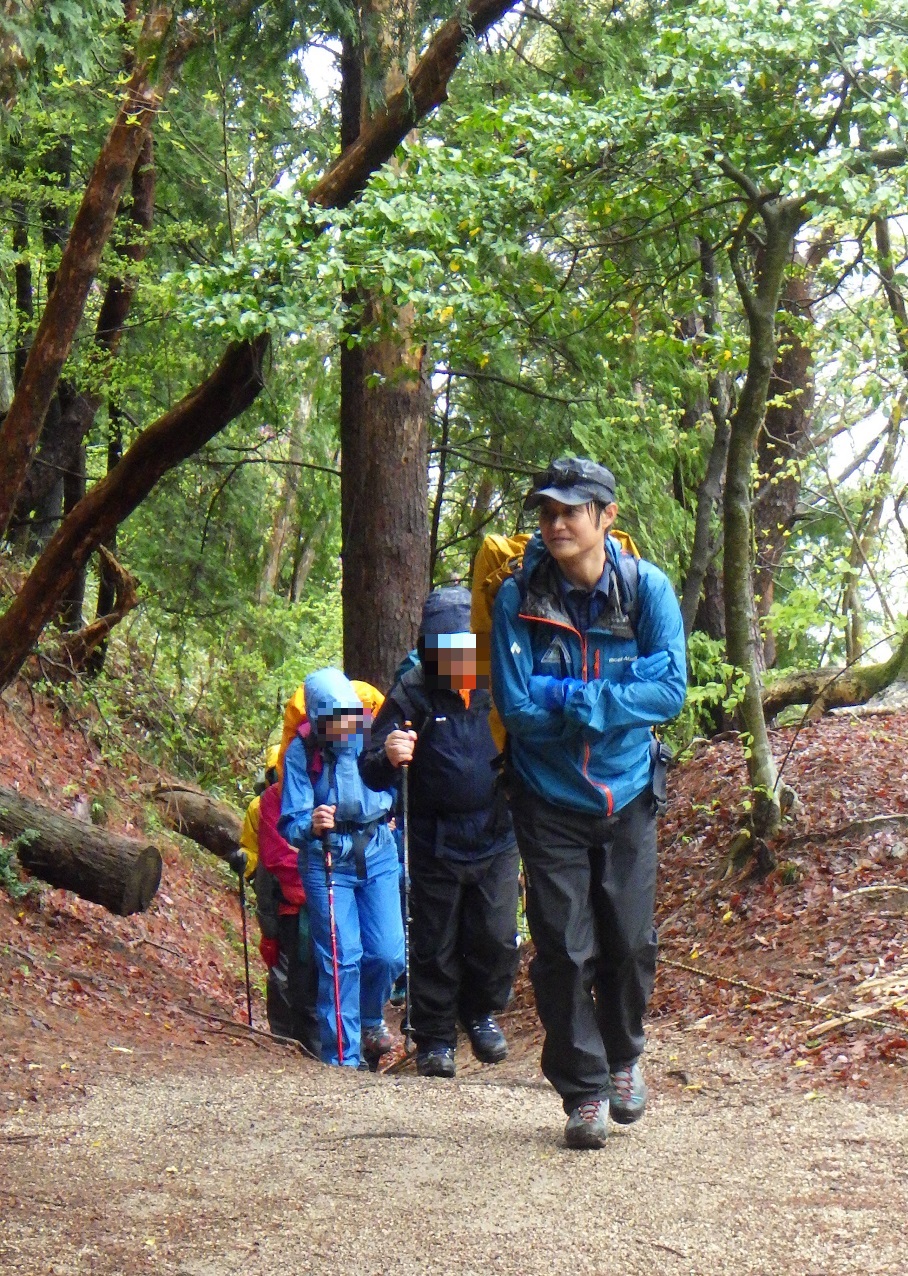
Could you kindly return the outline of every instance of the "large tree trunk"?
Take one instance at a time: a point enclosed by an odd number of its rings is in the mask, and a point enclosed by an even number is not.
[[[751,480],[756,443],[764,421],[768,392],[776,355],[776,314],[785,273],[791,259],[794,234],[804,218],[800,205],[791,206],[770,198],[753,198],[751,183],[721,161],[726,172],[745,189],[755,205],[750,212],[762,218],[765,237],[752,287],[747,281],[740,258],[741,245],[749,220],[744,221],[732,249],[732,266],[748,319],[750,339],[748,370],[741,396],[732,418],[724,501],[724,590],[728,660],[746,676],[739,712],[748,741],[747,766],[753,794],[753,826],[758,837],[771,837],[778,831],[781,819],[777,769],[771,749],[762,702],[761,660],[757,648],[757,619],[753,583]]]
[[[407,347],[392,340],[346,350],[342,358],[342,418],[343,620],[345,669],[382,689],[390,686],[396,665],[415,640],[429,581],[428,474],[428,415],[431,392],[420,363],[411,366]],[[370,376],[382,377],[379,385],[368,385]]]
[[[55,887],[69,890],[117,915],[125,916],[147,909],[160,885],[163,858],[154,846],[126,837],[107,833],[91,824],[48,809],[10,789],[0,786],[0,831],[17,839],[16,853],[24,869]]]
[[[60,528],[36,564],[17,598],[0,620],[0,691],[11,683],[71,581],[72,575],[152,490],[160,477],[202,446],[254,401],[263,383],[261,368],[269,344],[267,334],[229,346],[216,370],[178,404],[141,433],[115,468],[87,494]],[[472,0],[464,13],[447,21],[435,35],[410,80],[386,102],[384,110],[329,170],[309,195],[310,202],[324,206],[347,206],[362,189],[371,173],[385,161],[418,117],[445,99],[447,83],[472,35],[479,37],[513,5],[514,0]]]
[[[344,668],[383,689],[390,686],[397,664],[416,639],[423,602],[429,587],[428,468],[428,420],[432,396],[423,365],[424,352],[412,343],[412,309],[395,310],[379,296],[354,295],[346,299],[362,315],[353,332],[355,344],[341,348],[341,479]],[[393,33],[412,27],[413,13],[406,14],[407,21],[392,26],[388,3],[364,3],[361,26],[370,34],[363,46],[346,40],[342,65],[342,146],[346,150],[371,123],[362,84],[367,73],[384,72],[386,91],[392,92],[403,77],[398,67],[407,63],[410,51],[387,47]],[[375,342],[361,339],[360,332],[380,323],[388,334]]]
[[[198,790],[172,785],[159,785],[152,793],[161,808],[165,819],[174,830],[222,858],[226,858],[238,848],[242,829],[242,818],[229,806]]]
[[[0,429],[0,536],[5,532],[48,409],[56,391],[60,373],[67,358],[119,206],[121,196],[134,169],[144,141],[145,133],[160,106],[162,91],[151,79],[159,70],[157,55],[173,14],[171,5],[155,5],[147,15],[139,41],[139,55],[110,133],[102,149],[88,183],[58,269],[53,288],[35,334],[12,405]]]

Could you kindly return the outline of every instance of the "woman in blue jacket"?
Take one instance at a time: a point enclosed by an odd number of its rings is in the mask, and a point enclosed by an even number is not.
[[[357,762],[363,746],[363,705],[345,674],[331,667],[310,675],[305,682],[305,704],[312,735],[297,734],[285,754],[280,832],[299,852],[299,866],[309,905],[312,935],[319,967],[318,1014],[323,1062],[353,1067],[374,1063],[393,1043],[382,1013],[394,981],[404,968],[404,940],[398,889],[398,859],[394,839],[388,825],[394,795],[369,789],[361,779]],[[332,854],[342,1049],[338,1050],[334,961],[330,928],[324,842],[327,838]]]

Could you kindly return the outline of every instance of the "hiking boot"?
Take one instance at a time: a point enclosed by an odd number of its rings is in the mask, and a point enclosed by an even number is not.
[[[377,1060],[392,1049],[394,1039],[386,1022],[382,1019],[377,1025],[361,1028],[361,1055],[370,1062]]]
[[[405,1005],[407,993],[406,980],[406,976],[402,975],[393,985],[390,995],[389,1000],[392,1007],[399,1008]]]
[[[567,1122],[564,1134],[566,1147],[576,1149],[596,1149],[604,1147],[608,1133],[609,1104],[606,1099],[588,1101],[573,1109]]]
[[[508,1045],[503,1032],[493,1017],[488,1016],[481,1019],[473,1020],[466,1025],[467,1031],[475,1057],[482,1063],[495,1064],[504,1060],[508,1053]]]
[[[615,1122],[624,1125],[632,1124],[641,1118],[646,1110],[647,1090],[639,1062],[632,1061],[617,1068],[609,1073],[612,1091],[609,1100],[610,1115]]]
[[[430,1077],[453,1078],[456,1072],[455,1049],[443,1043],[433,1043],[426,1047],[418,1049],[416,1057],[417,1074],[422,1077]]]

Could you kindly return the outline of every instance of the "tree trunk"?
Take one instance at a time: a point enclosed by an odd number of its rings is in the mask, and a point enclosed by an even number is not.
[[[233,808],[200,791],[176,786],[159,785],[152,793],[161,808],[164,818],[173,829],[221,858],[226,858],[238,848],[242,829],[242,819]]]
[[[66,889],[123,917],[147,909],[160,886],[163,859],[156,847],[130,838],[105,832],[86,821],[78,820],[47,808],[13,790],[0,786],[0,831],[17,838],[16,853],[24,869],[55,887]]]
[[[324,207],[345,207],[361,193],[371,173],[391,158],[401,141],[419,121],[446,100],[448,83],[470,40],[478,40],[505,14],[515,6],[516,0],[472,0],[440,27],[411,76],[385,100],[384,105],[371,116],[369,124],[330,167],[318,185],[318,195],[312,200]]]
[[[113,581],[114,595],[105,614],[96,616],[90,624],[66,637],[55,650],[53,657],[56,664],[63,665],[67,672],[77,673],[91,665],[99,649],[106,643],[111,631],[138,603],[137,580],[119,564],[109,550],[103,546],[99,548],[101,579]]]
[[[99,567],[98,590],[95,608],[95,622],[108,620],[118,608],[119,583],[111,562],[116,562],[117,546],[117,528],[99,546]],[[122,436],[119,412],[112,406],[110,412],[106,471],[109,475],[122,458]],[[109,624],[107,633],[88,651],[84,666],[85,672],[93,676],[101,673],[106,659],[109,632],[114,624]],[[127,612],[123,612],[113,623],[118,623]]]
[[[343,526],[343,622],[345,669],[382,689],[389,686],[400,659],[414,643],[429,582],[428,475],[428,414],[432,397],[419,360],[412,364],[406,347],[391,339],[342,352],[341,430],[342,460],[341,503]],[[368,383],[373,375],[382,379],[376,386]]]
[[[781,824],[777,771],[768,736],[762,702],[761,664],[757,650],[757,619],[753,586],[751,480],[756,442],[764,421],[768,391],[776,356],[775,335],[776,312],[787,265],[791,259],[794,234],[804,217],[799,208],[791,209],[773,199],[760,200],[757,210],[763,221],[765,236],[752,291],[745,278],[740,259],[740,234],[732,250],[735,277],[748,317],[750,340],[748,369],[740,400],[732,418],[724,501],[724,592],[728,659],[747,677],[739,710],[748,745],[747,766],[754,799],[753,826],[758,837],[772,837]]]
[[[139,435],[112,472],[94,486],[63,523],[35,565],[17,597],[0,620],[0,689],[9,685],[72,582],[92,554],[151,491],[160,477],[200,448],[253,402],[262,385],[261,360],[269,341],[265,335],[254,342],[242,342],[229,347],[218,367],[209,378]]]
[[[254,401],[263,383],[261,369],[269,344],[267,334],[229,346],[214,373],[139,435],[115,469],[91,490],[66,520],[35,566],[18,596],[0,620],[0,691],[11,683],[69,584],[69,578],[153,489],[160,477],[196,451]],[[435,34],[408,84],[388,101],[377,125],[369,127],[313,188],[309,198],[312,204],[347,206],[364,186],[370,174],[393,152],[392,125],[398,130],[395,145],[401,141],[412,123],[414,109],[424,112],[444,99],[447,82],[472,35],[479,37],[514,3],[500,0],[471,0],[464,13],[447,21]]]
[[[12,404],[0,430],[0,536],[5,532],[48,409],[56,391],[60,373],[67,358],[119,206],[122,194],[136,164],[146,132],[160,105],[162,95],[151,79],[157,67],[156,56],[171,19],[171,6],[154,5],[145,21],[140,39],[141,52],[119,108],[117,117],[92,172],[58,269],[54,285],[37,328]]]
[[[812,272],[807,277],[794,273],[787,277],[782,292],[778,344],[779,348],[768,390],[769,403],[757,447],[757,488],[753,503],[754,535],[756,550],[755,590],[758,616],[763,619],[767,616],[774,600],[775,578],[784,556],[790,531],[794,521],[801,491],[800,463],[809,449],[814,397],[812,348],[785,317],[786,313],[800,320],[812,320]],[[763,667],[772,668],[776,659],[775,641],[771,629],[763,625]]]
[[[298,541],[289,593],[290,602],[296,603],[300,601],[317,554],[318,546],[323,534],[324,525],[323,521],[317,521],[308,536],[304,538],[300,537]]]
[[[413,308],[394,309],[383,297],[354,295],[345,300],[362,315],[352,331],[356,344],[341,346],[341,484],[344,664],[347,671],[381,688],[389,687],[400,658],[414,643],[429,582],[428,468],[428,421],[432,393],[423,367],[424,351],[412,345]],[[388,46],[393,33],[386,5],[364,5],[363,27],[371,32],[367,43],[357,51],[350,40],[345,43],[342,92],[342,145],[346,151],[371,124],[363,88],[364,75],[380,66],[384,73],[386,93],[392,94],[402,77],[394,62],[407,64],[409,50],[392,49],[388,72]],[[372,342],[360,335],[380,323],[387,335]]]
[[[730,404],[729,378],[719,371],[710,381],[708,388],[709,410],[713,420],[714,433],[704,476],[697,490],[694,536],[680,604],[685,636],[689,637],[694,627],[709,569],[716,556],[718,547],[713,532],[713,515],[722,497],[730,436],[729,416]],[[704,302],[703,326],[708,335],[714,335],[718,325],[718,279],[713,248],[700,239],[701,294]]]
[[[71,584],[61,600],[60,626],[65,632],[75,633],[82,628],[84,621],[83,614],[87,567],[86,561],[74,575]],[[86,493],[86,450],[84,446],[78,446],[74,468],[65,472],[63,478],[63,513],[65,517],[72,512]]]
[[[154,212],[156,180],[152,137],[146,134],[132,177],[131,201],[126,228],[126,237],[120,255],[124,263],[124,274],[110,278],[95,327],[93,361],[102,366],[109,364],[117,354],[137,286],[137,276],[127,273],[130,265],[138,265],[146,256]],[[30,468],[17,505],[17,516],[21,516],[42,500],[47,489],[60,475],[77,467],[78,450],[90,431],[102,402],[102,395],[93,391],[78,391],[70,386],[59,421],[53,431],[43,428],[37,453]]]
[[[12,245],[15,256],[15,347],[13,365],[13,382],[16,387],[21,379],[31,343],[34,318],[34,297],[32,275],[29,253],[29,211],[24,199],[15,199],[10,202],[13,224]],[[21,181],[25,172],[20,148],[14,145],[11,149],[10,170]]]

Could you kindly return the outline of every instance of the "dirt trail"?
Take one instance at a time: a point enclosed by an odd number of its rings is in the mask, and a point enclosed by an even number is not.
[[[904,1275],[908,1210],[908,1114],[895,1098],[880,1107],[838,1096],[784,1090],[735,1061],[694,1054],[689,1037],[661,1036],[650,1051],[649,1069],[658,1091],[646,1120],[629,1131],[616,1131],[600,1153],[569,1152],[560,1146],[561,1108],[528,1054],[498,1069],[464,1069],[455,1083],[330,1071],[287,1054],[247,1048],[196,1071],[153,1077],[100,1077],[78,1106],[14,1116],[0,1129],[1,1273],[121,1276],[146,1271],[168,1276],[297,1276],[301,1273],[371,1276],[547,1276],[693,1274],[700,1276],[842,1276],[847,1273]]]

